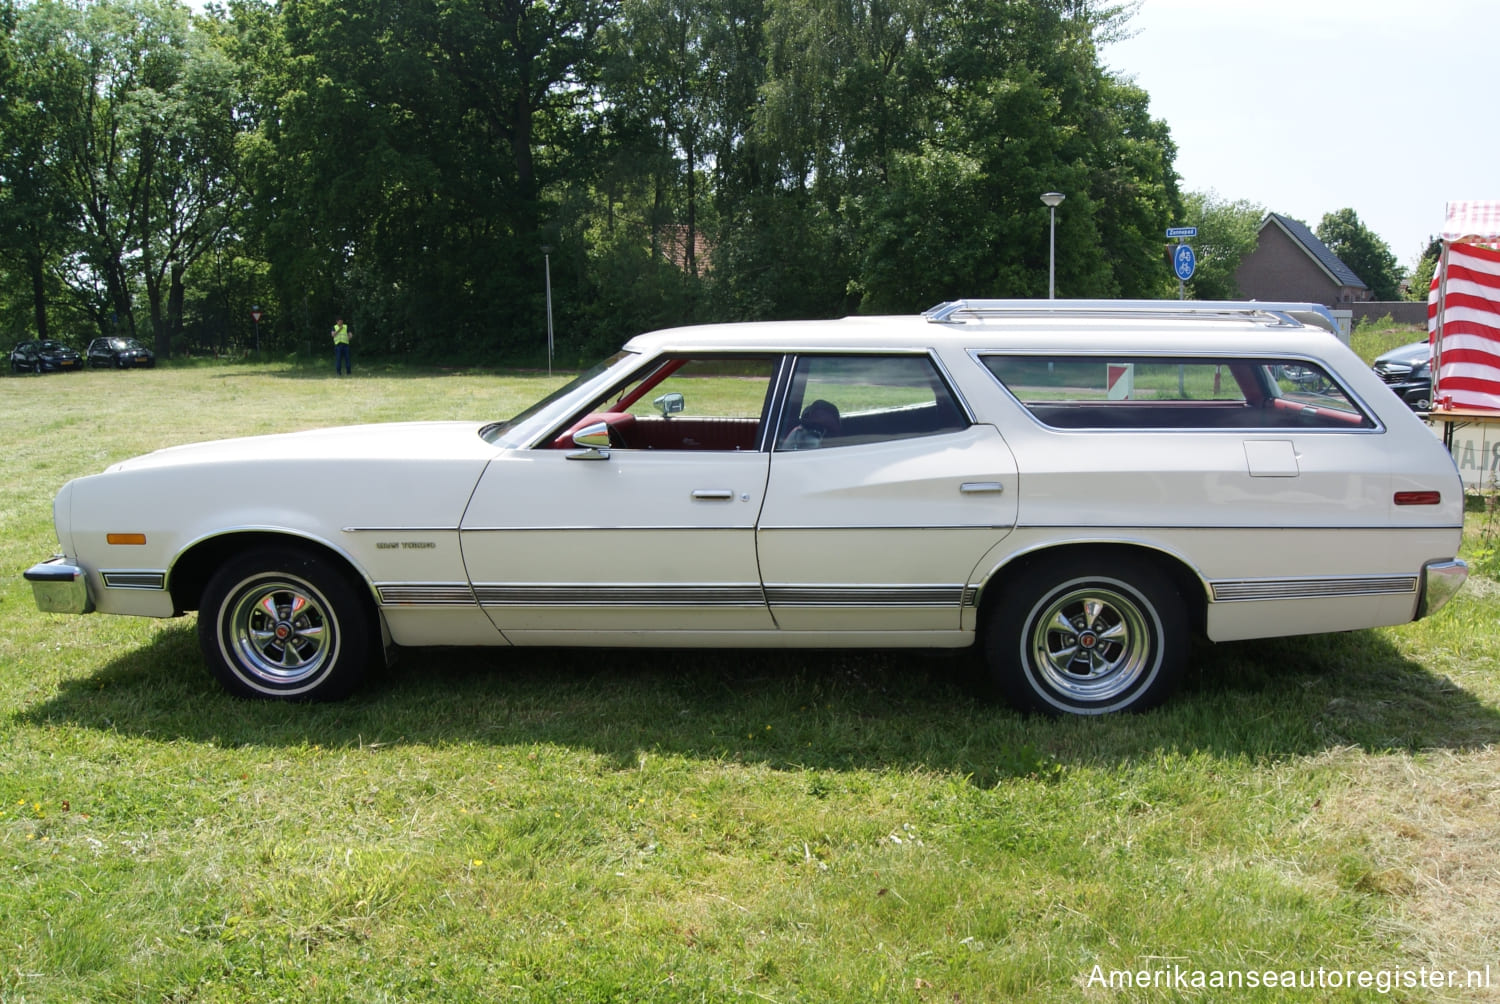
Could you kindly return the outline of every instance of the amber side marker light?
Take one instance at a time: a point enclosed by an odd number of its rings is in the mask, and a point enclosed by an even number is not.
[[[1398,506],[1429,505],[1437,505],[1441,503],[1441,491],[1404,491],[1394,493],[1394,504]]]
[[[113,545],[144,545],[146,542],[146,536],[142,533],[106,533],[106,539],[107,543]]]

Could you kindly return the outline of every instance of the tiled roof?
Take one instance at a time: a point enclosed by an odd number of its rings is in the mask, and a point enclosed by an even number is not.
[[[1275,213],[1268,213],[1260,229],[1274,221],[1331,275],[1339,285],[1364,289],[1368,286],[1305,225],[1295,219]]]

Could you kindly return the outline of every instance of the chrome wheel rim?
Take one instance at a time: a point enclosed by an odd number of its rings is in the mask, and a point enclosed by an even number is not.
[[[1067,584],[1035,607],[1026,641],[1030,662],[1048,687],[1070,701],[1092,703],[1112,700],[1137,688],[1154,670],[1160,656],[1154,641],[1161,629],[1153,611],[1120,589],[1094,581],[1082,585]]]
[[[247,672],[262,682],[281,688],[294,687],[320,674],[331,661],[337,641],[335,626],[327,600],[306,582],[288,577],[252,583],[237,592],[227,605],[226,632],[237,662]]]

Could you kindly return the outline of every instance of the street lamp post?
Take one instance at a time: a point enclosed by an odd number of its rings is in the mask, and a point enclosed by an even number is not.
[[[1056,207],[1065,200],[1064,193],[1053,191],[1041,195],[1041,200],[1049,209],[1050,224],[1049,231],[1049,299],[1055,299],[1055,231]]]
[[[548,374],[550,379],[552,372],[554,341],[553,326],[552,297],[550,279],[550,254],[553,249],[552,245],[543,245],[545,276],[546,304],[547,342]]]

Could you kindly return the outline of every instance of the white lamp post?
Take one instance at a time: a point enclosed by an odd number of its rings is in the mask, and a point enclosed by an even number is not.
[[[1049,299],[1055,299],[1055,229],[1056,207],[1065,200],[1064,193],[1053,191],[1042,194],[1040,199],[1049,209],[1050,222],[1049,235]]]

